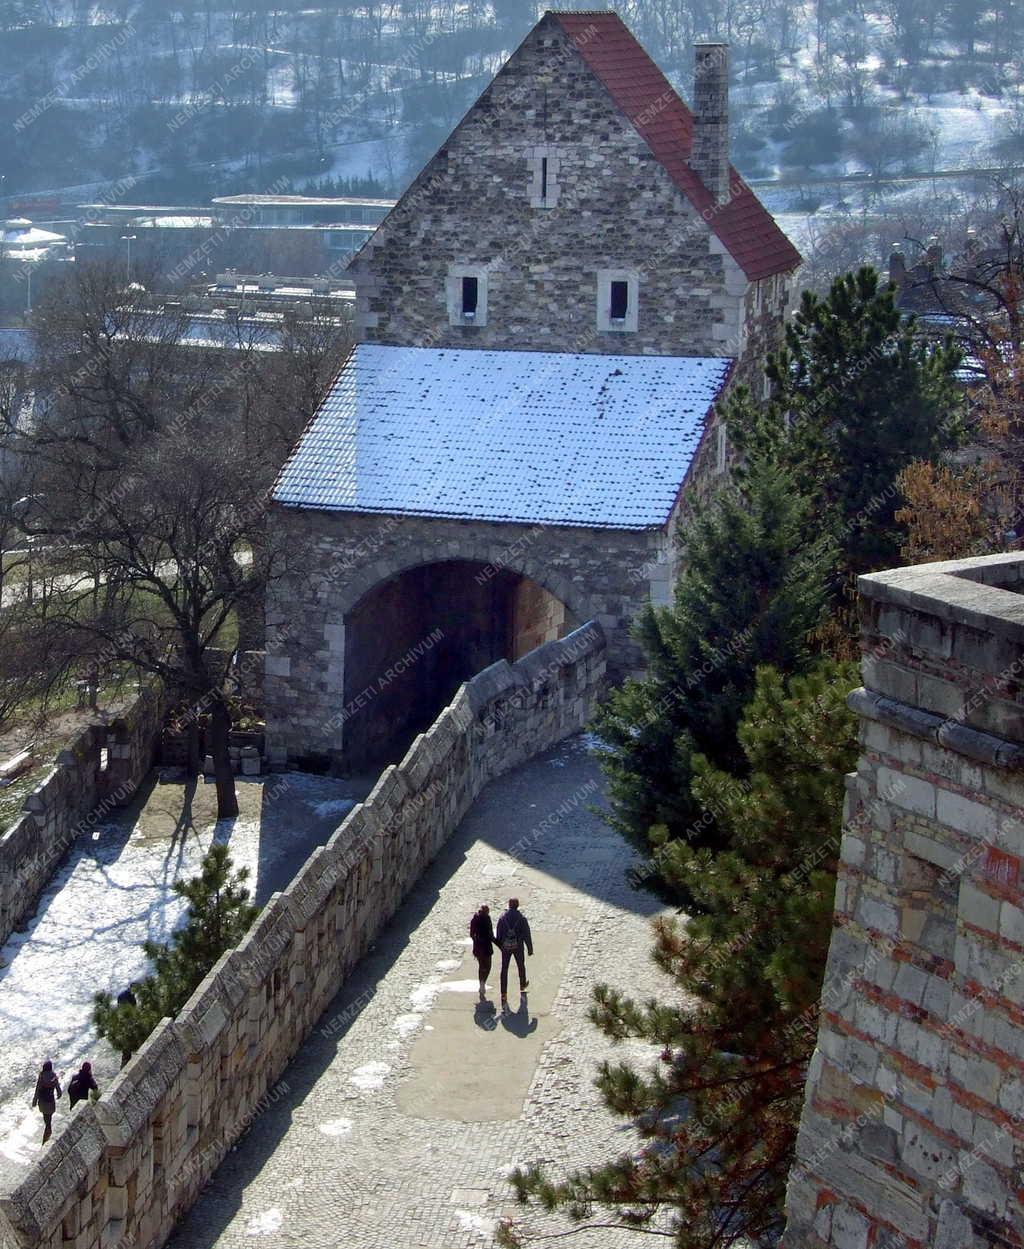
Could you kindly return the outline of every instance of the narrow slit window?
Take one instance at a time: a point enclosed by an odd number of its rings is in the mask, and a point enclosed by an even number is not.
[[[541,200],[546,201],[548,197],[548,157],[541,157]]]
[[[479,287],[478,277],[465,275],[462,279],[462,316],[471,319],[475,317],[478,305]]]
[[[610,284],[610,317],[612,321],[619,322],[625,321],[628,311],[628,282],[624,280],[613,280]]]

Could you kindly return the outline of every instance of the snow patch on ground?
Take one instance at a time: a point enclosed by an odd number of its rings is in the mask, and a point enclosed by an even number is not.
[[[354,800],[342,798],[324,801],[316,804],[312,809],[314,814],[319,818],[326,818],[330,816],[347,814],[356,804]]]
[[[246,1234],[250,1236],[268,1235],[279,1231],[283,1224],[283,1213],[277,1208],[273,1208],[252,1218],[246,1226]]]
[[[318,1130],[323,1134],[328,1136],[339,1137],[350,1135],[353,1129],[353,1120],[346,1118],[329,1121],[318,1125]]]
[[[477,979],[444,982],[439,986],[440,990],[445,992],[466,993],[473,993],[479,991],[479,982]]]
[[[488,1240],[492,1238],[497,1226],[497,1220],[463,1210],[456,1210],[455,1214],[459,1221],[461,1230],[473,1233],[481,1240]]]
[[[392,1027],[399,1035],[402,1038],[409,1036],[417,1030],[423,1023],[423,1015],[419,1013],[411,1013],[398,1016],[392,1023]]]
[[[371,1062],[356,1069],[349,1078],[349,1082],[358,1088],[367,1091],[372,1091],[382,1087],[387,1075],[391,1070],[390,1065],[382,1062]]]
[[[433,1004],[440,989],[439,982],[428,982],[417,987],[410,995],[410,1002],[414,1011],[428,1011]]]

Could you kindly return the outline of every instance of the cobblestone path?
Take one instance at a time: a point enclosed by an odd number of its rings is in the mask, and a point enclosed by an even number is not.
[[[601,774],[581,734],[492,784],[351,978],[268,1098],[270,1103],[223,1164],[170,1243],[173,1249],[298,1246],[304,1249],[451,1249],[492,1244],[496,1220],[517,1211],[506,1176],[515,1164],[544,1159],[555,1171],[606,1159],[634,1145],[633,1131],[603,1109],[592,1080],[602,1057],[648,1059],[647,1047],[610,1045],[586,1019],[591,984],[601,978],[642,998],[664,987],[664,978],[649,959],[649,921],[659,905],[624,880],[632,854],[589,806],[603,803]],[[517,895],[534,931],[535,958],[527,961],[529,991],[521,998],[512,968],[508,1016],[496,1015],[498,961],[489,980],[491,1005],[480,1004],[466,926],[477,905],[487,901],[496,920],[509,895]],[[636,1249],[636,1234],[600,1228],[570,1237],[574,1249]],[[531,1215],[530,1230],[566,1230],[568,1223]]]

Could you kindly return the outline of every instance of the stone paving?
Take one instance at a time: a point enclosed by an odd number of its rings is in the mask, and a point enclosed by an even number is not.
[[[267,1108],[228,1156],[169,1244],[174,1249],[298,1246],[308,1249],[454,1249],[491,1244],[497,1219],[517,1212],[506,1177],[514,1165],[542,1159],[556,1172],[612,1157],[637,1145],[633,1129],[603,1109],[592,1081],[601,1058],[648,1060],[654,1051],[635,1045],[612,1046],[586,1018],[592,983],[601,978],[642,998],[666,990],[666,980],[650,961],[649,921],[660,905],[625,882],[632,853],[590,807],[603,801],[601,774],[582,734],[492,784],[336,999],[267,1100]],[[517,894],[533,928],[536,957],[527,961],[530,989],[521,999],[512,968],[509,1015],[480,1003],[467,934],[468,919],[481,902],[488,902],[496,919],[510,894]],[[574,1234],[570,1243],[583,1249],[633,1249],[637,1234],[605,1228]],[[569,1223],[528,1213],[530,1231],[566,1230]],[[489,981],[491,1003],[497,1004],[498,960]]]

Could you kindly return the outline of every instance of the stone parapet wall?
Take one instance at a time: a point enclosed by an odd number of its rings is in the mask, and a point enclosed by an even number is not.
[[[787,1204],[786,1249],[973,1249],[1024,1246],[1024,877],[1024,598],[1021,593],[1024,558],[1017,554],[904,569],[861,578],[864,687],[849,698],[861,718],[861,759],[848,784],[835,916],[818,1031]]]
[[[129,708],[106,723],[93,723],[77,734],[58,755],[53,768],[26,798],[22,815],[0,838],[0,941],[4,941],[34,911],[40,894],[78,835],[91,829],[112,810],[127,804],[151,766],[160,728],[162,701],[153,693],[143,693]]]
[[[489,781],[587,724],[605,680],[605,642],[601,627],[591,622],[559,641],[549,642],[514,664],[499,661],[465,684],[427,732],[418,737],[400,764],[386,768],[367,801],[354,809],[324,847],[314,851],[286,891],[272,897],[241,944],[222,958],[175,1021],[165,1020],[98,1101],[78,1107],[67,1127],[15,1191],[0,1197],[0,1240],[23,1249],[154,1249],[165,1241],[178,1218],[190,1207],[233,1142],[275,1095],[274,1084],[351,971]]]

